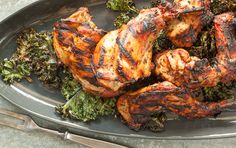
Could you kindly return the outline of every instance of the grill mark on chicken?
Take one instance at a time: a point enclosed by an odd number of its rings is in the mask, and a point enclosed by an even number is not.
[[[88,52],[84,51],[81,49],[75,46],[74,45],[72,38],[68,40],[68,39],[66,40],[71,42],[69,43],[64,41],[65,39],[65,38],[59,30],[58,32],[58,40],[60,45],[63,46],[67,47],[67,48],[71,47],[72,48],[71,51],[73,53],[83,56],[89,57],[90,55]]]
[[[124,43],[124,41],[122,42],[119,37],[116,39],[117,46],[118,44],[120,51],[120,55],[121,59],[123,54],[127,59],[128,61],[134,65],[136,65],[136,63],[134,59],[132,57],[127,51],[123,45]]]
[[[85,65],[82,63],[77,63],[77,67],[80,69],[83,69],[84,71],[92,73],[93,71],[90,65]]]
[[[72,28],[66,24],[65,23],[61,23],[57,25],[56,24],[56,29],[57,29],[61,31],[68,31],[75,34],[76,36],[80,37],[80,39],[92,46],[96,45],[96,42],[90,38],[85,37],[84,35],[79,33],[76,29]]]
[[[190,56],[188,52],[183,49],[178,49],[166,52],[157,56],[155,60],[156,66],[156,74],[160,74],[164,79],[169,81],[173,83],[178,86],[183,86],[187,87],[191,89],[197,89],[203,87],[211,87],[215,86],[218,82],[226,83],[235,79],[236,79],[236,71],[235,73],[236,65],[236,33],[235,35],[236,26],[232,25],[236,16],[236,12],[229,12],[216,16],[214,22],[217,52],[213,67],[207,59],[198,59],[200,58]],[[171,58],[172,62],[167,63],[166,61],[163,65],[163,60]],[[175,57],[171,57],[171,54],[175,54],[176,58]],[[182,52],[182,57],[180,55]],[[181,57],[182,58],[177,58],[177,57]]]
[[[64,42],[65,38],[61,31],[54,31],[57,32],[58,36],[58,42],[63,46],[69,47],[72,43],[73,41],[71,39],[66,42]],[[67,42],[70,41],[70,43]]]
[[[72,48],[71,52],[73,52],[73,53],[81,56],[90,57],[91,58],[92,57],[91,54],[75,46],[72,46]]]
[[[95,76],[88,77],[90,76],[85,76],[84,79],[85,79],[89,82],[95,86],[100,87],[99,82],[98,84],[97,80]]]
[[[154,32],[156,31],[156,27],[155,26],[152,22],[153,20],[152,19],[154,16],[150,14],[151,15],[146,16],[148,17],[144,19],[143,22],[143,30],[142,28],[143,31],[141,33],[151,32],[149,31]]]
[[[128,31],[133,35],[131,36],[136,36],[137,32],[136,31],[132,26],[128,26]]]
[[[169,82],[165,81],[165,82],[154,84],[141,89],[135,92],[131,92],[124,95],[119,98],[117,102],[117,107],[118,111],[121,115],[124,121],[130,128],[135,129],[139,129],[147,123],[153,114],[159,110],[163,107],[171,111],[180,116],[184,117],[188,119],[194,119],[203,118],[209,116],[214,116],[224,110],[230,107],[236,107],[236,100],[226,100],[219,102],[203,102],[197,101],[197,99],[192,97],[191,93],[189,93],[186,89],[178,87]],[[149,109],[151,104],[156,105],[156,108],[152,109]],[[141,120],[138,118],[142,118]]]
[[[231,39],[236,37],[235,31],[236,33],[235,29],[236,31],[236,26],[232,24],[233,25],[229,27],[224,25],[222,28],[225,29],[229,29],[229,31],[225,32],[224,31],[224,35],[227,41],[228,49],[233,51],[235,47],[236,43],[235,42],[236,40],[233,40]]]
[[[84,90],[95,95],[106,97],[112,97],[117,95],[121,92],[115,92],[111,90],[107,89],[103,87],[99,84],[92,68],[92,53],[95,48],[95,46],[105,33],[105,31],[98,29],[96,25],[91,21],[91,17],[89,13],[87,8],[81,7],[80,9],[65,20],[61,21],[54,24],[53,37],[53,45],[57,55],[60,60],[66,65],[67,65],[72,74],[75,79],[79,81],[82,86]]]
[[[168,21],[178,16],[181,10],[177,11],[168,11],[171,9],[164,6],[159,6],[154,8],[141,10],[138,16],[131,19],[128,23],[123,25],[119,29],[108,32],[100,41],[96,47],[94,51],[93,60],[93,70],[96,75],[98,82],[104,87],[111,90],[115,91],[119,91],[123,89],[127,86],[139,80],[150,76],[152,68],[152,45],[157,38],[161,30],[165,28]],[[102,57],[103,53],[102,49],[106,51],[104,61]]]
[[[120,76],[126,80],[128,80],[127,76],[123,71],[123,69],[118,60],[118,64],[117,71],[119,75]]]
[[[99,66],[102,66],[104,62],[104,56],[106,55],[104,55],[106,52],[105,48],[103,47],[105,46],[101,46],[100,49],[100,53]]]

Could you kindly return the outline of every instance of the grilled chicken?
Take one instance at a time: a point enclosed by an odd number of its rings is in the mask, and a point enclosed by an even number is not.
[[[53,39],[53,43],[55,51],[58,57],[62,63],[69,67],[69,69],[73,75],[75,79],[79,81],[85,90],[96,95],[106,97],[116,96],[119,92],[114,92],[111,90],[101,87],[98,83],[91,67],[92,55],[96,45],[105,34],[103,30],[97,28],[97,26],[92,22],[91,17],[87,8],[81,7],[80,9],[69,17],[58,22],[54,23]]]
[[[118,111],[126,124],[132,129],[137,130],[146,125],[151,119],[151,115],[152,115],[158,112],[163,108],[167,109],[175,113],[180,116],[184,117],[188,119],[196,119],[205,117],[210,116],[214,116],[218,114],[225,109],[229,107],[236,107],[236,100],[227,100],[219,102],[212,102],[210,103],[197,101],[197,99],[192,97],[190,92],[185,89],[178,87],[173,84],[169,82],[165,81],[166,82],[158,83],[154,84],[141,89],[135,92],[131,92],[124,95],[119,98],[117,102],[117,107]]]
[[[118,111],[121,115],[121,116],[131,129],[138,129],[146,124],[151,120],[151,116],[157,112],[160,112],[162,108],[170,110],[180,116],[190,119],[194,119],[203,118],[209,116],[213,116],[218,114],[225,109],[231,107],[236,107],[236,100],[226,100],[219,102],[214,102],[210,103],[206,102],[201,102],[196,98],[192,97],[191,92],[188,90],[199,88],[199,87],[214,86],[219,82],[227,82],[236,79],[236,67],[235,65],[236,55],[235,51],[236,47],[235,29],[236,25],[235,21],[236,13],[228,12],[215,17],[214,23],[216,31],[216,38],[218,53],[216,58],[215,65],[211,66],[207,60],[208,59],[198,59],[200,58],[190,56],[186,50],[182,49],[178,49],[170,51],[167,51],[158,55],[155,60],[156,68],[156,73],[161,75],[166,81],[145,87],[135,92],[130,92],[122,96],[118,99],[117,106]]]
[[[178,47],[191,47],[196,40],[198,35],[201,31],[204,26],[209,23],[213,19],[213,15],[209,10],[209,6],[210,0],[174,0],[174,4],[175,3],[177,8],[188,9],[200,8],[200,7],[204,8],[203,11],[196,11],[191,13],[183,14],[175,19],[169,22],[166,30],[166,34],[169,39]]]
[[[198,59],[200,58],[190,56],[186,50],[182,49],[178,49],[170,51],[167,51],[156,56],[155,59],[156,68],[155,71],[157,75],[161,75],[164,79],[178,86],[184,86],[192,89],[196,89],[202,87],[210,87],[214,86],[219,82],[223,82],[225,83],[236,79],[236,45],[236,13],[228,12],[215,17],[214,24],[216,32],[216,45],[218,52],[214,62],[215,64],[211,66],[207,59]]]
[[[127,25],[123,25],[121,28],[110,32],[102,38],[96,47],[93,57],[93,69],[96,75],[98,82],[103,86],[114,91],[117,91],[123,88],[123,87],[136,81],[150,76],[153,65],[151,61],[152,59],[152,47],[154,42],[157,38],[160,31],[166,26],[166,22],[174,18],[178,15],[177,11],[171,11],[171,5],[165,4],[158,7],[144,10],[141,11],[138,16],[129,21]]]

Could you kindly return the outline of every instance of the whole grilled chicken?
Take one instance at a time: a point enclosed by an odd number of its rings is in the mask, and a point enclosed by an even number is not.
[[[210,87],[214,86],[219,82],[225,83],[236,79],[236,31],[235,33],[236,27],[236,12],[229,12],[216,16],[214,20],[216,44],[217,50],[218,52],[214,62],[214,65],[210,65],[207,59],[198,59],[200,58],[190,56],[186,50],[182,49],[170,50],[160,54],[155,57],[155,62],[156,66],[155,71],[157,75],[161,75],[164,79],[178,86],[184,86],[192,89],[196,89],[202,87]]]
[[[111,97],[116,95],[120,92],[115,92],[100,86],[98,83],[91,67],[92,55],[96,45],[105,34],[103,30],[97,28],[97,26],[92,22],[91,17],[87,8],[81,7],[79,10],[66,19],[62,19],[62,20],[54,24],[53,39],[53,43],[55,51],[57,55],[61,62],[67,66],[73,75],[75,79],[79,81],[83,87],[83,89],[93,94],[105,97]]]
[[[103,37],[99,42],[94,52],[93,57],[93,70],[99,83],[104,87],[110,89],[114,91],[119,91],[124,87],[140,79],[150,76],[153,66],[152,62],[152,47],[154,42],[157,38],[161,30],[165,28],[167,22],[173,19],[178,16],[178,11],[173,11],[172,6],[168,3],[164,3],[157,7],[149,9],[145,9],[140,12],[139,15],[128,22],[127,25],[123,25],[121,28],[110,32]]]
[[[189,13],[181,14],[180,16],[169,22],[167,27],[165,31],[168,38],[178,47],[191,47],[193,44],[197,39],[198,35],[201,31],[203,27],[209,23],[213,18],[213,14],[209,11],[210,0],[174,0],[174,4],[175,3],[177,8],[186,9],[204,8],[203,9],[203,11],[195,11],[191,13]]]

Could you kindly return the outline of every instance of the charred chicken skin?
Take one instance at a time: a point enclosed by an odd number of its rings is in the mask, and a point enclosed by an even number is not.
[[[174,18],[178,15],[177,11],[171,11],[171,5],[168,3],[164,3],[164,4],[154,8],[142,10],[139,15],[128,22],[127,25],[123,25],[121,28],[110,32],[102,38],[96,47],[93,56],[93,71],[95,72],[98,82],[104,87],[110,89],[114,91],[118,91],[125,86],[130,84],[140,79],[150,76],[153,65],[151,61],[152,59],[152,47],[154,42],[157,38],[161,30],[165,28],[167,22]]]
[[[91,64],[92,56],[94,50],[97,44],[100,40],[106,33],[102,30],[97,28],[97,26],[92,22],[91,17],[87,8],[81,7],[80,9],[69,17],[60,21],[55,23],[54,25],[53,38],[53,42],[54,48],[58,57],[61,61],[61,62],[67,66],[73,75],[75,79],[79,81],[85,90],[93,94],[105,97],[110,97],[114,96],[118,94],[118,92],[114,92],[111,90],[101,87],[98,83],[94,74],[92,70]]]
[[[191,89],[209,86],[214,86],[219,82],[228,82],[236,79],[236,73],[235,75],[236,68],[235,64],[236,56],[235,52],[236,46],[235,30],[236,25],[235,20],[236,15],[232,12],[228,12],[215,17],[214,23],[216,31],[216,37],[218,52],[214,66],[211,66],[206,59],[200,59],[196,57],[191,57],[187,51],[183,49],[178,49],[170,51],[167,51],[158,55],[155,60],[156,67],[155,72],[160,75],[167,81],[148,86],[135,92],[130,92],[122,96],[118,99],[117,106],[118,111],[128,126],[134,129],[138,129],[147,123],[151,119],[151,115],[159,111],[163,108],[170,110],[180,116],[191,119],[203,118],[209,116],[213,116],[219,113],[229,107],[236,107],[236,100],[231,101],[227,100],[219,102],[214,102],[208,103],[199,101],[191,95]]]
[[[164,79],[178,86],[183,86],[188,88],[195,89],[202,87],[210,87],[214,86],[219,82],[225,83],[236,79],[236,65],[235,67],[236,61],[236,36],[235,32],[236,28],[236,12],[229,12],[216,16],[214,20],[214,24],[216,33],[215,35],[216,39],[216,45],[218,52],[213,65],[210,65],[207,59],[200,59],[196,57],[190,56],[188,52],[183,49],[179,49],[167,51],[156,56],[155,61],[156,66],[155,71],[157,75],[161,75]]]
[[[122,117],[124,121],[131,129],[135,129],[137,130],[146,124],[151,120],[151,115],[152,115],[158,112],[163,108],[167,109],[175,113],[180,116],[190,119],[196,119],[205,117],[209,116],[213,116],[218,114],[225,109],[232,106],[236,107],[236,100],[232,101],[226,100],[219,102],[210,102],[212,103],[198,101],[197,99],[192,97],[190,92],[183,88],[175,86],[175,85],[167,81],[158,83],[141,89],[135,92],[131,92],[124,95],[119,98],[117,102],[117,108]]]
[[[174,3],[178,9],[190,9],[203,8],[203,11],[195,11],[191,13],[189,13],[181,14],[180,16],[169,22],[165,31],[168,38],[178,47],[191,47],[196,40],[198,35],[201,31],[204,26],[209,23],[213,19],[213,15],[209,10],[209,8],[210,0],[174,0]]]
[[[183,47],[188,47],[192,45],[201,29],[211,18],[211,14],[208,10],[208,0],[175,0],[177,6],[173,7],[167,3],[161,5],[155,8],[142,10],[138,16],[134,18],[121,28],[107,33],[99,29],[92,21],[87,8],[81,8],[75,13],[68,18],[55,23],[54,27],[53,36],[54,47],[57,55],[62,62],[68,66],[73,75],[81,84],[85,90],[96,95],[106,97],[110,97],[119,95],[122,89],[126,86],[140,79],[150,76],[153,67],[152,60],[152,45],[157,38],[161,30],[167,28],[167,34],[174,43]],[[138,129],[151,120],[151,116],[165,108],[181,116],[191,119],[202,118],[208,116],[213,116],[223,111],[229,107],[236,106],[236,100],[231,101],[227,100],[219,102],[201,102],[191,95],[191,89],[195,89],[208,86],[214,86],[219,82],[227,82],[236,79],[236,62],[236,37],[235,39],[236,14],[232,12],[228,12],[215,17],[214,23],[216,31],[216,38],[218,53],[213,66],[212,67],[206,59],[200,59],[196,57],[190,56],[186,50],[180,48],[175,50],[163,52],[156,56],[154,61],[156,66],[155,70],[156,74],[161,75],[166,81],[148,86],[134,92],[129,92],[118,99],[117,104],[117,109],[128,126],[134,129]],[[178,10],[188,12],[188,10],[197,10],[197,7],[203,7],[205,11],[192,12],[181,16],[182,20],[177,19],[180,13]],[[176,24],[177,28],[173,28]]]

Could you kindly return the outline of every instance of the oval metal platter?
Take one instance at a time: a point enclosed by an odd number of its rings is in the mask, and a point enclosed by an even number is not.
[[[32,83],[25,82],[17,83],[9,86],[0,81],[0,95],[2,96],[14,104],[29,112],[41,118],[53,122],[71,130],[84,132],[92,134],[97,133],[111,135],[130,137],[162,139],[191,139],[214,138],[218,138],[234,136],[236,135],[236,113],[232,112],[223,113],[216,119],[212,118],[190,121],[184,119],[174,118],[168,120],[165,131],[160,133],[155,133],[145,130],[137,132],[131,130],[121,122],[119,118],[109,117],[105,117],[89,123],[83,123],[78,121],[62,120],[55,112],[55,106],[64,102],[63,98],[58,91],[50,90],[42,85],[35,77]],[[118,13],[113,12],[110,10],[106,9],[104,0],[41,0],[28,6],[12,15],[0,23],[0,58],[1,60],[6,57],[10,57],[16,48],[16,34],[21,30],[27,27],[32,27],[39,31],[46,30],[52,30],[52,24],[57,20],[61,18],[66,17],[73,13],[77,9],[82,6],[88,7],[93,17],[93,19],[98,26],[107,30],[113,29],[113,21]],[[148,1],[138,0],[137,2],[138,6],[149,5]]]

